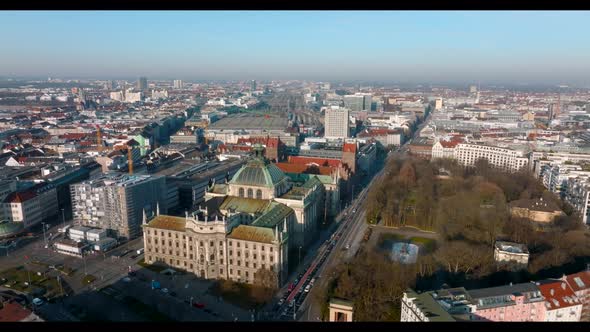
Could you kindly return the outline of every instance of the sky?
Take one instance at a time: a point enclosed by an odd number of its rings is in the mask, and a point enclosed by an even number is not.
[[[272,79],[396,81],[402,82],[485,82],[530,83],[590,83],[590,12],[576,11],[486,11],[179,11],[22,11],[1,11],[0,16],[1,45],[0,50],[0,76],[118,79],[146,76],[151,79],[217,80]]]

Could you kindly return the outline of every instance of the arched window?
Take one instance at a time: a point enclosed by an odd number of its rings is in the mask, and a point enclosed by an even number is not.
[[[262,192],[259,188],[256,192],[256,198],[258,199],[262,199]]]
[[[244,188],[239,188],[239,197],[244,197]]]
[[[253,198],[253,191],[250,187],[247,192],[248,196],[246,197],[250,198]]]

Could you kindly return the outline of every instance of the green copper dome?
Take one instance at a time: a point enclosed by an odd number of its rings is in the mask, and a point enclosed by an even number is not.
[[[234,184],[252,186],[262,186],[272,188],[287,176],[275,165],[259,157],[256,157],[243,166],[234,176],[230,182],[230,184]]]

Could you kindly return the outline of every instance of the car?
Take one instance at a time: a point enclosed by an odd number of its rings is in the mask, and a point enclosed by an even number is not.
[[[311,287],[311,286],[309,283],[305,288],[304,292],[308,293],[310,291]]]
[[[139,256],[137,255],[133,255],[129,258],[134,259],[135,259]]]
[[[355,209],[351,212],[356,213],[356,209]]]
[[[310,283],[312,286],[315,282],[316,278],[312,278],[312,281],[311,279]]]
[[[350,248],[350,244],[348,244],[345,246],[345,250],[351,249]]]
[[[284,299],[280,299],[278,303],[279,307],[280,306],[284,303]]]
[[[40,306],[45,302],[39,298],[34,298],[32,302],[35,306]]]
[[[201,303],[195,302],[193,302],[193,307],[200,309],[205,308],[205,305]]]
[[[291,301],[289,304],[289,308],[292,308],[294,306],[295,302],[296,301]]]
[[[128,277],[125,277],[121,279],[123,280],[121,281],[125,282],[129,282],[132,280]]]
[[[167,288],[163,288],[160,290],[164,293],[168,293],[168,289]]]

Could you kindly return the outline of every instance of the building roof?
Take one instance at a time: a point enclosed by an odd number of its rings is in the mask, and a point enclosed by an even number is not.
[[[15,302],[5,302],[0,310],[0,322],[18,322],[24,320],[32,314],[32,312],[21,305]]]
[[[255,220],[252,224],[252,226],[263,227],[271,228],[282,222],[290,215],[295,212],[289,207],[283,204],[276,202],[271,202],[267,207],[263,214]]]
[[[413,302],[424,314],[431,322],[442,321],[454,321],[453,317],[433,298],[432,293],[434,292],[427,292],[419,294],[412,290],[408,290],[406,293],[408,298],[414,298]]]
[[[341,159],[321,158],[312,157],[298,156],[289,156],[288,162],[292,164],[302,164],[306,165],[315,164],[319,166],[325,166],[338,167],[341,163]]]
[[[329,166],[318,166],[311,164],[312,165],[306,164],[299,164],[287,163],[282,162],[274,164],[285,173],[293,173],[298,174],[303,173],[310,174],[331,175],[333,171],[333,167]]]
[[[567,281],[574,292],[587,289],[590,288],[590,271],[587,270],[585,271],[580,272],[566,276],[565,277],[566,281]]]
[[[272,188],[281,181],[286,178],[286,175],[275,165],[267,161],[260,158],[253,158],[236,173],[229,183],[236,184],[254,186],[262,186]]]
[[[263,213],[271,202],[272,201],[259,199],[241,197],[231,196],[227,196],[224,200],[219,209],[222,210],[234,210],[238,212],[250,213],[251,214]]]
[[[349,152],[356,153],[357,147],[358,146],[354,143],[344,143],[343,146],[343,152]]]
[[[496,287],[477,289],[468,291],[471,298],[476,299],[481,299],[491,297],[501,296],[508,295],[519,294],[531,292],[535,292],[539,290],[534,283],[518,283],[520,284],[506,285]]]
[[[495,248],[496,248],[502,251],[511,253],[528,254],[528,250],[526,246],[526,245],[513,242],[501,241],[496,241],[495,244]]]
[[[264,243],[272,243],[275,239],[274,233],[272,228],[260,227],[244,225],[236,226],[228,236],[228,238],[233,239],[250,241]]]
[[[149,222],[145,227],[153,228],[169,230],[176,231],[184,231],[186,224],[186,218],[182,217],[178,217],[165,215],[158,215]]]
[[[555,280],[547,280],[549,281],[538,282],[538,287],[545,300],[547,310],[556,310],[562,308],[573,306],[580,305],[582,304],[574,292],[565,281]]]
[[[34,191],[28,190],[29,191],[17,192],[13,192],[8,195],[7,196],[4,200],[3,202],[6,203],[22,203],[31,199],[37,196],[37,195]]]
[[[510,203],[510,207],[522,208],[531,210],[536,211],[550,212],[561,211],[559,207],[552,201],[544,200],[541,198],[539,199],[522,199],[514,201]]]

